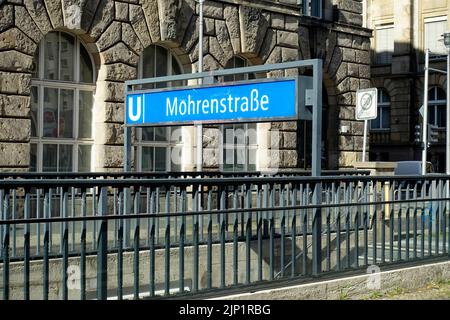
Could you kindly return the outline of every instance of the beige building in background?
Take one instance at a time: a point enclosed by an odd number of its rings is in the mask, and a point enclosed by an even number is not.
[[[373,36],[371,40],[371,66],[372,86],[379,88],[379,102],[378,106],[379,118],[371,123],[370,140],[370,160],[394,161],[405,160],[421,160],[421,149],[419,144],[414,143],[415,135],[415,126],[422,123],[419,110],[423,103],[424,53],[426,49],[430,49],[430,67],[446,70],[446,49],[441,39],[444,32],[450,29],[448,16],[450,11],[450,0],[367,0],[365,4],[366,13],[364,22],[367,27],[373,30]],[[430,73],[429,90],[429,122],[438,126],[439,136],[439,142],[431,145],[429,149],[428,160],[432,162],[436,170],[441,172],[445,171],[445,150],[446,74]]]

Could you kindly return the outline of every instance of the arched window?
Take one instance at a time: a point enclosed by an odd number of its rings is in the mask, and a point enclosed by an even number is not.
[[[35,66],[31,84],[31,145],[30,170],[41,172],[89,172],[91,168],[91,149],[93,144],[92,129],[92,115],[95,74],[95,68],[90,55],[78,38],[67,33],[61,32],[50,32],[44,37],[39,46],[35,58]]]
[[[249,124],[227,124],[222,126],[222,170],[227,171],[256,171],[257,137],[257,123],[251,123]],[[227,69],[245,67],[249,66],[248,61],[237,56],[235,56],[229,60],[225,67]],[[224,82],[230,82],[247,80],[256,78],[255,74],[239,74],[239,75],[224,76]]]
[[[446,128],[446,94],[444,90],[436,86],[429,89],[429,96],[428,98],[429,104],[428,122],[433,125],[435,125],[441,128]]]
[[[172,139],[172,129],[168,127],[151,127],[147,128],[138,128],[136,132],[136,170],[140,172],[143,171],[153,172],[158,171],[178,171],[182,168],[179,163],[174,163],[171,160],[171,153],[174,148],[181,147],[180,142],[181,137],[178,139]],[[139,79],[146,78],[150,78],[181,74],[182,69],[175,56],[168,50],[160,46],[152,45],[144,50],[139,62],[138,75]],[[183,84],[182,83],[169,83],[167,86],[179,86]],[[158,83],[156,89],[166,86],[163,83]],[[144,85],[147,90],[155,87],[152,85]]]
[[[371,121],[371,129],[390,129],[390,121],[391,107],[390,98],[388,94],[385,89],[378,89],[377,118]]]

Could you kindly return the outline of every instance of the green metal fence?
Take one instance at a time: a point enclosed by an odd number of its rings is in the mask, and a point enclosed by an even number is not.
[[[328,176],[319,178],[285,175],[270,177],[243,176],[194,178],[190,175],[176,178],[118,176],[107,179],[93,175],[89,177],[63,179],[59,177],[16,177],[0,181],[1,215],[0,226],[2,243],[0,264],[3,299],[120,299],[164,296],[168,297],[186,294],[194,295],[214,290],[276,282],[281,279],[317,276],[330,272],[351,270],[440,256],[448,257],[449,237],[449,176],[374,177],[365,175]],[[319,198],[319,204],[312,205],[314,196]]]

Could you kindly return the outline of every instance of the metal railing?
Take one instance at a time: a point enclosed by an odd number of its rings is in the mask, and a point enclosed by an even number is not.
[[[177,178],[129,178],[122,175],[122,179],[26,179],[0,180],[1,289],[4,299],[120,299],[193,294],[243,285],[262,284],[289,277],[294,278],[395,263],[439,256],[448,256],[450,244],[449,227],[450,223],[448,191],[450,176],[386,177],[360,176],[331,176],[318,178],[295,176],[263,177]],[[312,205],[314,196],[319,198],[319,204]]]

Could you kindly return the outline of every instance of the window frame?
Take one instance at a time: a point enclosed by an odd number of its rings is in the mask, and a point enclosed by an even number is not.
[[[171,139],[173,131],[177,130],[170,127],[165,127],[166,131],[166,141],[150,141],[142,140],[143,127],[136,127],[135,136],[133,146],[135,153],[135,166],[134,170],[137,172],[143,172],[142,168],[143,162],[142,158],[143,154],[143,148],[166,148],[166,162],[165,171],[172,171],[173,166],[171,156],[173,148],[182,148],[182,142],[178,141],[172,141]],[[184,70],[176,54],[172,53],[171,50],[163,46],[152,44],[151,46],[146,48],[146,50],[152,47],[159,47],[164,49],[168,55],[167,56],[167,75],[173,75],[173,70],[172,61],[175,60],[182,74]],[[144,54],[143,52],[139,58],[137,72],[137,79],[143,79],[143,74]],[[155,159],[153,159],[153,171],[145,171],[148,172],[163,172],[155,170]],[[171,83],[168,83],[167,87],[172,87]],[[156,61],[156,54],[154,58],[155,59],[154,64]]]
[[[425,17],[423,21],[423,48],[424,50],[429,49],[427,44],[426,31],[426,25],[431,23],[442,22],[447,22],[448,20],[447,16],[445,15],[440,15],[442,16]],[[430,54],[429,56],[430,60],[441,60],[446,59],[447,53],[446,49],[444,49],[444,53],[438,54],[440,53],[435,53],[430,50]],[[444,32],[448,29],[446,28],[445,28]]]
[[[438,112],[438,108],[443,108],[446,114],[447,110],[446,109],[447,105],[446,100],[441,100],[437,99],[438,94],[437,90],[442,90],[442,91],[445,95],[446,96],[445,90],[442,88],[438,86],[434,86],[429,89],[428,95],[430,98],[430,94],[431,90],[436,90],[435,94],[436,98],[436,100],[430,100],[429,98],[428,105],[428,123],[432,125],[437,125],[437,130],[443,130],[447,127],[445,126],[440,126],[436,124],[440,122],[438,122],[438,116],[440,113]],[[431,120],[431,114],[433,114],[433,122],[429,121]],[[445,116],[444,119],[444,124],[446,119],[446,117]]]
[[[388,23],[382,24],[375,26],[375,38],[374,65],[379,66],[387,65],[391,65],[392,63],[392,56],[394,49],[394,44],[395,44],[393,36],[392,37],[392,53],[391,51],[387,62],[383,61],[381,61],[381,55],[378,51],[378,46],[379,36],[378,32],[381,30],[391,29],[394,30],[395,26],[396,25],[392,22],[393,23]]]
[[[45,79],[45,36],[38,45],[39,54],[37,63],[38,69],[37,78],[31,78],[30,88],[36,87],[38,96],[37,100],[37,119],[36,136],[30,136],[30,159],[31,157],[31,145],[36,145],[36,155],[35,172],[43,172],[44,149],[44,145],[72,145],[72,172],[78,172],[79,165],[78,160],[78,147],[81,145],[87,145],[91,146],[90,170],[92,170],[92,161],[93,157],[92,148],[94,144],[93,120],[91,124],[92,128],[92,133],[91,138],[78,138],[79,131],[80,91],[85,91],[92,92],[93,97],[92,110],[92,117],[94,114],[94,98],[96,87],[96,67],[92,56],[85,45],[79,37],[70,33],[63,31],[51,31],[58,34],[58,74],[60,74],[61,68],[60,58],[61,56],[61,46],[59,45],[62,33],[72,37],[74,40],[74,81],[55,80]],[[43,133],[44,115],[44,105],[45,101],[44,93],[46,89],[73,90],[73,116],[72,120],[73,127],[72,138],[62,138],[44,137]],[[80,63],[81,47],[82,45],[88,54],[91,64],[93,77],[92,84],[80,82]],[[64,172],[58,170],[59,164],[59,152],[57,155],[57,172]],[[58,94],[58,105],[59,107],[60,94]],[[30,169],[31,167],[31,158],[30,160]],[[30,91],[30,98],[32,94]]]
[[[370,121],[370,131],[377,132],[391,131],[391,123],[390,119],[391,111],[391,98],[386,89],[382,88],[378,88],[377,109],[377,116],[380,120],[380,126],[378,127],[372,127],[373,122],[375,119]],[[389,126],[384,128],[382,118],[383,120],[383,114],[386,112],[385,109],[389,109]],[[388,98],[388,102],[379,102],[381,101],[383,96],[387,97]]]

